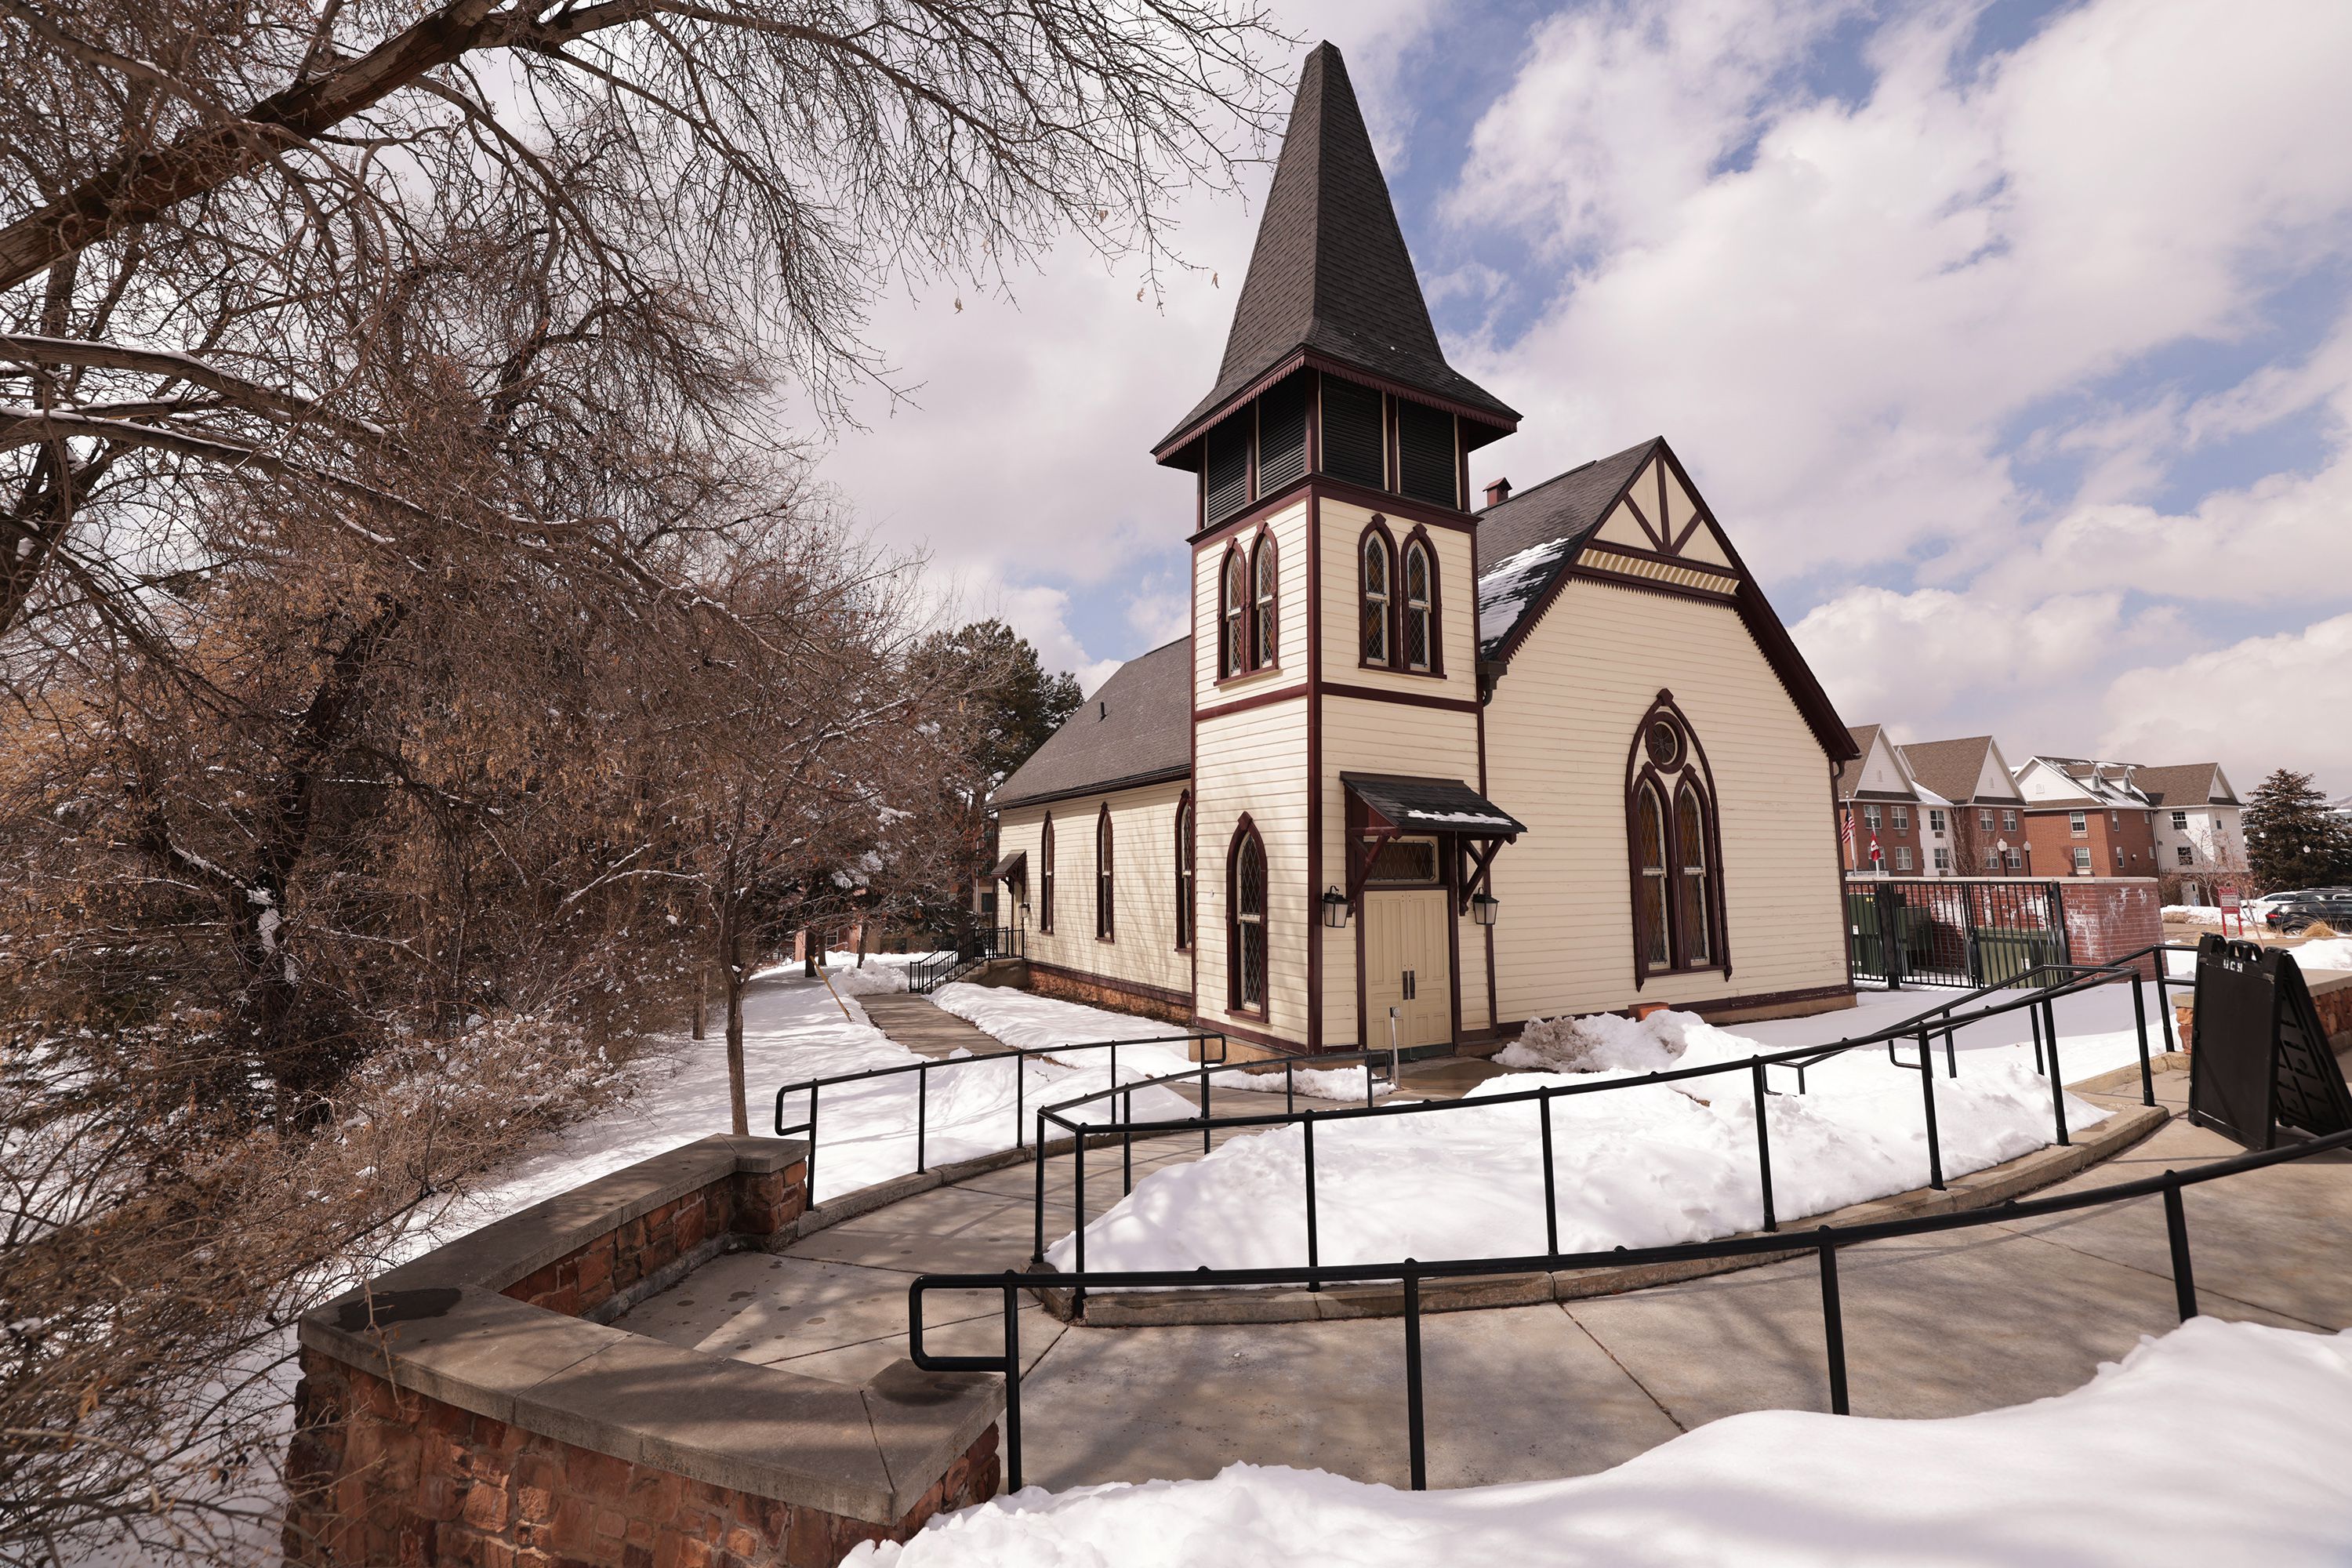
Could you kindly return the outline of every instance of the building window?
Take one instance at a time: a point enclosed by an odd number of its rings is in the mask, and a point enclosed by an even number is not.
[[[1865,826],[1874,832],[1882,827],[1882,811],[1880,806],[1874,804],[1869,804],[1864,805],[1864,812]]]
[[[1982,852],[1983,868],[1989,871],[2000,869],[2000,855],[1997,849],[1987,847]]]
[[[1895,852],[1895,868],[1900,872],[1908,872],[1915,869],[1912,848],[1907,846],[1897,846]]]
[[[1180,799],[1174,823],[1175,910],[1175,947],[1181,952],[1192,945],[1195,899],[1192,802],[1188,790]]]
[[[2118,868],[2125,865],[2125,852],[2121,846],[2115,846],[2113,851],[2115,864]]]
[[[2191,847],[2187,845],[2176,846],[2177,863],[2183,866],[2194,865],[2194,855]]]
[[[1951,851],[1945,847],[1938,847],[1934,850],[1935,868],[1938,872],[1948,873],[1951,868]]]
[[[2075,836],[2086,835],[2087,828],[2085,813],[2079,811],[2069,813],[2070,833]]]
[[[1221,570],[1223,586],[1221,597],[1218,674],[1221,679],[1247,670],[1248,640],[1247,636],[1249,592],[1246,559],[1238,548],[1228,548]]]
[[[1253,547],[1252,555],[1255,592],[1251,668],[1263,668],[1274,666],[1278,658],[1277,612],[1278,588],[1278,565],[1275,541],[1270,534],[1261,533]]]
[[[1628,832],[1635,917],[1636,983],[1661,970],[1729,969],[1724,934],[1719,831],[1713,813],[1714,785],[1703,753],[1669,694],[1662,691],[1637,730],[1629,762]]]
[[[2001,813],[2002,827],[2005,831],[2016,831],[2019,826],[2018,813],[2013,810],[2005,810]]]
[[[2021,869],[2023,864],[2022,852],[2016,848],[2011,848],[2006,853],[2006,864],[2008,868],[2013,870]]]
[[[1990,809],[1979,809],[1979,831],[1992,831],[1996,826],[1994,813]]]
[[[1402,652],[1405,668],[1419,672],[1432,669],[1434,657],[1434,572],[1427,542],[1417,538],[1407,543],[1403,558],[1403,595]]]
[[[1946,820],[1944,811],[1932,809],[1928,813],[1930,832],[1934,835],[1940,837],[1946,833]]]
[[[1097,858],[1095,877],[1096,937],[1102,941],[1115,941],[1113,858],[1113,820],[1106,801],[1098,811],[1097,838]]]
[[[1367,529],[1361,544],[1361,662],[1367,665],[1385,665],[1390,662],[1391,599],[1391,560],[1388,538],[1376,526]]]
[[[1055,835],[1053,819],[1049,812],[1045,819],[1041,830],[1039,889],[1039,930],[1049,934],[1054,931],[1055,873]]]
[[[1893,827],[1898,830],[1908,830],[1911,825],[1910,816],[1907,806],[1899,804],[1891,807],[1891,823]]]
[[[2089,876],[2092,872],[2091,853],[2087,847],[2079,846],[2073,848],[2073,861],[2074,875]]]
[[[1438,846],[1434,838],[1391,838],[1381,841],[1375,848],[1364,879],[1368,885],[1400,886],[1422,886],[1434,884],[1439,880]]]
[[[2188,813],[2184,810],[2175,810],[2170,815],[2171,826],[2176,830],[2185,831],[2189,827]]]
[[[1264,1016],[1267,1010],[1267,874],[1264,845],[1253,824],[1245,816],[1238,827],[1228,855],[1228,987],[1230,1010]]]

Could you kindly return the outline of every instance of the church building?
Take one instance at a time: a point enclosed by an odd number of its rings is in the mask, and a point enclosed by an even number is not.
[[[1222,1030],[1235,1042],[1288,1052],[1492,1042],[1534,1018],[1664,1004],[1727,1021],[1851,1005],[1838,838],[1821,809],[1855,744],[1674,449],[1655,437],[1515,492],[1500,482],[1473,509],[1467,454],[1517,429],[1515,410],[1450,367],[1439,343],[1340,55],[1327,42],[1307,58],[1216,384],[1154,449],[1159,463],[1197,474],[1190,635],[1129,661],[996,793],[1002,923],[1021,925],[1036,988]]]

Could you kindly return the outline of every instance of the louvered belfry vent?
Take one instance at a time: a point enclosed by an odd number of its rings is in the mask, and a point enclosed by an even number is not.
[[[1292,375],[1265,394],[1258,401],[1259,472],[1257,493],[1263,498],[1302,477],[1306,468],[1307,392],[1309,377],[1302,374]]]
[[[1384,488],[1381,395],[1376,391],[1326,375],[1322,378],[1321,426],[1322,469],[1332,476],[1376,489]]]
[[[1454,416],[1400,398],[1398,405],[1400,491],[1408,497],[1450,507],[1458,506]]]
[[[1207,440],[1206,521],[1214,522],[1243,508],[1248,500],[1248,422],[1245,412],[1243,416],[1227,420],[1211,432]]]

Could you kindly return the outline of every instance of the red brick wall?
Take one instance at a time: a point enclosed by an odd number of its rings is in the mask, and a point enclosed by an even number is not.
[[[692,1251],[709,1237],[734,1233],[765,1237],[782,1229],[806,1208],[805,1165],[796,1163],[784,1171],[762,1175],[741,1173],[675,1199],[607,1234],[504,1289],[503,1295],[570,1316],[593,1316],[603,1303]]]
[[[428,1568],[829,1568],[863,1541],[905,1540],[936,1512],[970,1506],[995,1495],[1000,1480],[996,1427],[988,1427],[905,1519],[890,1529],[723,1488],[578,1447],[427,1397],[305,1349],[288,1480],[298,1503],[286,1526],[284,1548],[288,1563]]]
[[[2162,942],[2160,890],[2156,879],[2102,880],[2063,879],[2061,888],[2072,961],[2077,964],[2099,964]],[[2151,980],[2156,974],[2154,957],[2140,959],[2137,967]]]
[[[1841,809],[1853,822],[1852,839],[1844,845],[1847,870],[1867,875],[1882,868],[1888,875],[1915,876],[1933,873],[1932,850],[1925,833],[1927,807],[1908,806],[1908,827],[1899,828],[1894,826],[1894,805],[1885,803],[1845,802]],[[1866,812],[1873,803],[1879,806],[1882,826],[1874,831],[1867,824]],[[1912,852],[1912,865],[1907,869],[1898,865],[1897,847],[1907,847]],[[1874,836],[1884,855],[1884,861],[1875,867],[1868,855]]]
[[[2068,810],[2038,810],[2027,813],[2026,821],[2032,874],[2042,877],[2066,877],[2074,875],[2073,851],[2077,846],[2091,849],[2090,875],[2096,877],[2153,877],[2160,873],[2152,814],[2138,809],[2113,812],[2085,807],[2085,834],[2074,835]],[[2116,849],[2125,852],[2120,865],[2116,860]]]

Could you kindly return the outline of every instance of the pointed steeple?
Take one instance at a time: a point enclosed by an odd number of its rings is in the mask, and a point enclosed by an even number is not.
[[[1319,359],[1491,425],[1496,436],[1517,426],[1517,413],[1449,366],[1439,343],[1340,52],[1327,40],[1311,52],[1305,65],[1215,387],[1159,446],[1162,460],[1190,442],[1208,418],[1302,350]]]

